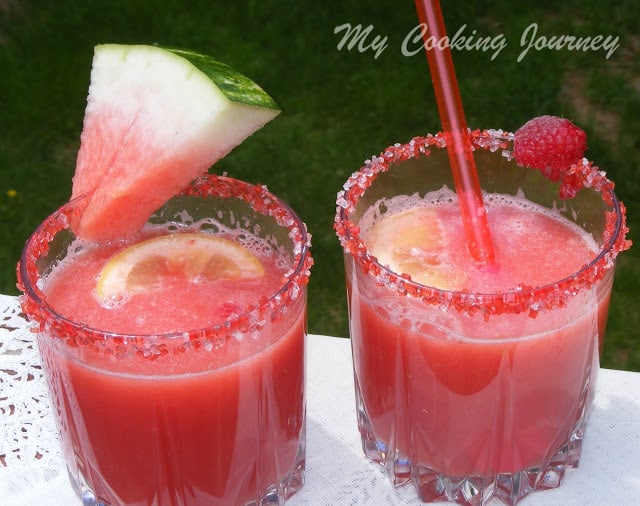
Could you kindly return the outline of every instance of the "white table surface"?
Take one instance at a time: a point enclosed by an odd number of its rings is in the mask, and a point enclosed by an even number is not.
[[[305,487],[286,503],[292,506],[334,506],[420,504],[410,486],[394,489],[377,466],[366,460],[362,454],[356,420],[349,339],[309,335],[307,357],[307,466]],[[0,295],[0,433],[0,468],[0,504],[8,506],[70,506],[81,504],[70,488],[59,452],[48,407],[44,381],[25,381],[36,393],[27,397],[36,399],[37,413],[30,413],[30,407],[12,401],[21,394],[18,388],[28,388],[7,371],[23,368],[35,355],[35,348],[28,345],[32,337],[24,328],[15,297]],[[621,506],[640,504],[640,373],[602,369],[599,374],[596,398],[587,429],[580,468],[567,471],[563,484],[557,489],[534,493],[519,503],[525,506],[577,505],[588,506],[616,505]],[[21,441],[15,441],[16,417],[23,417],[30,439],[27,445],[31,452],[39,448],[39,459],[24,452],[19,456]],[[29,375],[23,370],[24,380]]]

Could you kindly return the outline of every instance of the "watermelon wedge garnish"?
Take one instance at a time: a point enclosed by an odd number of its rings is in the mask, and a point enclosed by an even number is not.
[[[106,44],[96,46],[92,64],[91,78],[71,199],[85,195],[77,222],[71,225],[77,235],[92,242],[132,236],[157,209],[245,139],[280,113],[278,106],[270,96],[254,82],[226,65],[207,56],[184,50],[162,48],[154,46]]]

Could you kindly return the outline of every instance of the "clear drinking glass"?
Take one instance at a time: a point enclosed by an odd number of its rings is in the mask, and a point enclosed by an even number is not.
[[[373,208],[383,218],[389,198],[399,195],[425,195],[443,187],[454,188],[443,134],[418,137],[406,144],[389,147],[351,176],[338,196],[335,228],[343,247],[359,428],[365,455],[382,466],[395,487],[412,481],[422,502],[448,501],[476,505],[492,502],[511,505],[534,490],[558,487],[567,468],[577,466],[599,365],[598,347],[604,332],[617,252],[627,248],[624,208],[613,192],[611,182],[585,159],[568,170],[561,181],[550,181],[541,171],[520,167],[511,157],[512,135],[499,131],[471,132],[482,192],[520,196],[547,208],[556,210],[593,236],[601,252],[573,275],[544,286],[524,287],[501,293],[473,293],[442,290],[415,282],[379,263],[362,240],[363,216]],[[576,193],[573,198],[559,199],[559,189],[565,195]]]
[[[150,221],[156,224],[170,223],[169,229],[178,232],[186,229],[214,233],[221,227],[235,232],[234,237],[243,239],[243,231],[260,236],[289,268],[277,292],[258,294],[253,307],[214,326],[160,335],[123,335],[92,328],[59,314],[48,303],[42,280],[78,246],[70,226],[76,202],[65,205],[46,220],[27,242],[17,271],[24,294],[21,299],[23,309],[36,328],[38,344],[46,375],[65,460],[72,484],[84,504],[120,506],[129,505],[163,505],[281,504],[303,486],[305,463],[304,345],[306,330],[306,289],[311,265],[310,238],[304,224],[288,206],[264,188],[229,178],[210,175],[198,180],[158,211]],[[210,293],[212,308],[218,294]]]

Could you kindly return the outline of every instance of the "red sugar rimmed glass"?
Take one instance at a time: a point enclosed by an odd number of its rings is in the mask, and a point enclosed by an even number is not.
[[[625,208],[613,192],[613,183],[594,165],[585,158],[550,179],[543,171],[518,166],[511,154],[513,135],[500,130],[477,131],[470,133],[483,194],[523,197],[540,206],[560,213],[592,236],[600,251],[572,275],[542,286],[519,285],[497,294],[444,290],[412,281],[410,276],[383,265],[370,253],[363,237],[364,217],[373,210],[382,217],[390,200],[398,196],[423,195],[454,185],[448,163],[444,134],[429,135],[387,148],[350,177],[338,195],[334,228],[343,247],[355,381],[358,424],[365,456],[382,466],[395,486],[412,483],[423,502],[449,501],[461,504],[515,504],[533,491],[560,486],[566,469],[578,466],[587,418],[593,400],[617,254],[628,248]]]
[[[52,406],[70,479],[83,504],[107,505],[148,505],[282,504],[304,485],[305,458],[304,342],[306,333],[306,288],[313,262],[310,252],[310,238],[305,225],[290,207],[263,187],[223,176],[208,175],[198,179],[154,214],[149,222],[177,232],[188,231],[215,233],[219,227],[261,237],[288,267],[277,290],[256,297],[255,302],[231,314],[226,320],[203,328],[185,328],[175,332],[150,334],[121,334],[91,327],[60,314],[49,305],[42,280],[79,245],[69,225],[76,210],[76,201],[69,202],[45,220],[26,243],[18,269],[22,308],[33,324],[50,391]],[[216,302],[216,293],[210,293],[212,308]]]

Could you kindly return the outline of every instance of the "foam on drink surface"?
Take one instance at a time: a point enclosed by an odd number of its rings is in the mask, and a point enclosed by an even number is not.
[[[178,224],[148,225],[131,241],[93,245],[78,239],[69,247],[69,253],[43,281],[42,286],[50,305],[59,313],[75,321],[82,322],[93,328],[128,334],[149,334],[178,332],[211,326],[241,315],[257,304],[260,299],[272,295],[283,285],[286,275],[291,269],[291,260],[276,243],[240,228],[227,226],[211,218],[187,225]],[[233,280],[229,279],[211,280],[202,277],[192,280],[169,276],[151,290],[131,294],[105,301],[96,296],[96,284],[102,268],[117,253],[127,247],[142,240],[182,232],[208,232],[239,243],[259,259],[265,270],[265,275],[257,280]]]
[[[489,194],[484,197],[496,252],[497,268],[487,269],[477,265],[467,250],[465,235],[455,192],[445,187],[425,195],[401,195],[380,200],[366,212],[360,222],[362,237],[369,251],[384,265],[395,272],[409,274],[414,281],[439,289],[483,293],[497,293],[512,290],[519,286],[536,287],[554,283],[575,273],[595,257],[598,249],[594,239],[577,225],[555,210],[547,209],[528,200],[522,195]]]

